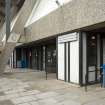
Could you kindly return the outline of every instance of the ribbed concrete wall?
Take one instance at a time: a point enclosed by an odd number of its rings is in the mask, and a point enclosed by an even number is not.
[[[92,25],[97,23],[104,22],[105,20],[105,0],[73,0],[73,1],[69,3],[57,10],[53,12],[41,19],[31,25],[26,28],[26,36],[27,42],[33,41],[47,37],[60,33],[73,30],[84,27]]]

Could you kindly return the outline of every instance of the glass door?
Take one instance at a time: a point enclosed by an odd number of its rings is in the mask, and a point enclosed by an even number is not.
[[[50,45],[46,47],[46,68],[47,72],[54,73],[56,72],[56,49],[55,45]]]
[[[100,41],[100,37],[99,36],[101,35],[95,34],[88,34],[87,37],[87,79],[88,83],[95,83],[99,81],[100,69],[100,58],[101,60],[100,56],[101,58],[100,53],[100,44],[101,46]]]

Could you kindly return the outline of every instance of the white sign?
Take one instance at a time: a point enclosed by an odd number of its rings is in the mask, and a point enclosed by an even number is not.
[[[72,41],[76,41],[77,39],[77,37],[78,33],[76,32],[74,33],[73,33],[61,36],[58,37],[58,43],[62,43]]]

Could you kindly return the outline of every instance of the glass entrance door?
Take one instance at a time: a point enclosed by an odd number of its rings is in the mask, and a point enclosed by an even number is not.
[[[100,73],[101,69],[100,71],[101,61],[101,55],[100,57],[101,53],[100,55],[101,51],[100,53],[101,44],[100,35],[96,34],[88,34],[87,37],[87,79],[88,83],[95,83],[100,81],[99,78]]]
[[[46,46],[46,68],[47,72],[52,73],[56,73],[56,49],[55,45],[48,45],[50,46]]]

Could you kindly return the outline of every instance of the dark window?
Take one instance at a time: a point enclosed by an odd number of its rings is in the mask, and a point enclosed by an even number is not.
[[[97,50],[97,40],[95,39],[97,39],[95,35],[88,35],[87,41],[88,39],[87,45],[88,43],[88,50],[87,48],[88,52],[88,65],[91,66],[96,65],[97,61],[96,63]]]

